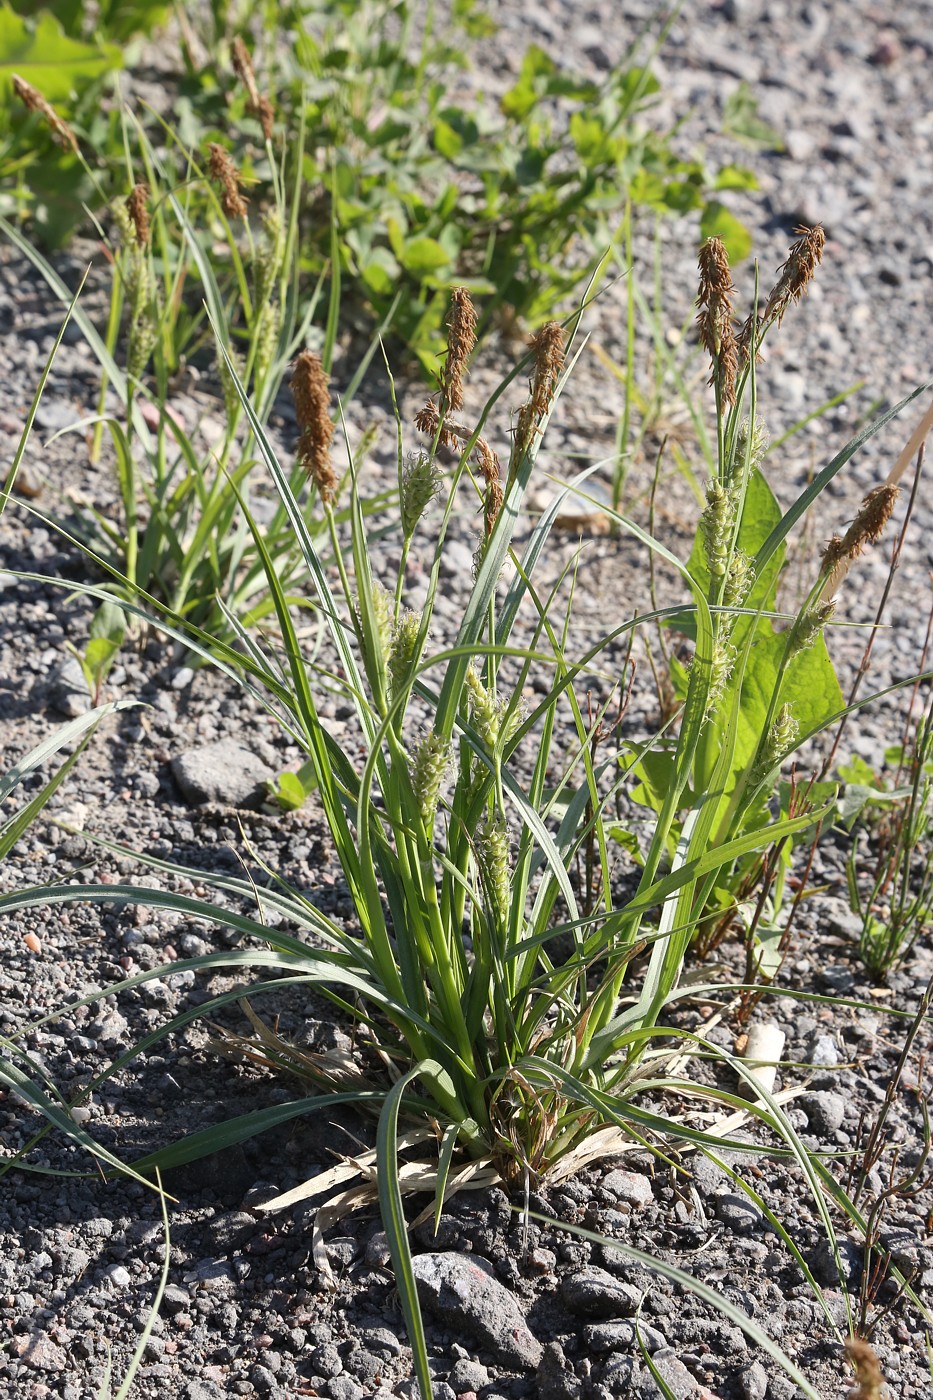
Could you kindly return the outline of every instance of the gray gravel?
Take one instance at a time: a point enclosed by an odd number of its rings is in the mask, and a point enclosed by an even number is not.
[[[933,307],[933,131],[926,88],[932,47],[928,4],[726,2],[683,9],[658,59],[663,118],[687,116],[678,141],[757,169],[761,193],[731,202],[752,227],[765,283],[781,262],[796,222],[822,220],[828,236],[825,260],[808,299],[789,315],[761,370],[761,404],[773,439],[860,378],[861,391],[789,439],[769,460],[769,478],[785,504],[863,421],[933,374],[929,332]],[[322,1395],[334,1400],[412,1396],[411,1365],[380,1224],[371,1210],[346,1219],[327,1240],[337,1289],[328,1292],[309,1255],[308,1210],[260,1217],[254,1206],[360,1145],[372,1125],[325,1113],[172,1173],[171,1277],[133,1392],[141,1398]],[[729,1323],[678,1287],[637,1270],[621,1252],[532,1221],[526,1231],[501,1190],[455,1197],[440,1222],[415,1232],[427,1284],[429,1345],[439,1400],[594,1400],[654,1393],[634,1326],[674,1395],[706,1400],[795,1400],[797,1389]],[[3,889],[80,872],[83,880],[163,879],[88,844],[85,831],[194,868],[177,892],[200,893],[197,870],[276,870],[338,920],[352,917],[315,805],[288,815],[246,809],[266,777],[299,759],[273,720],[247,697],[153,641],[121,653],[107,692],[146,702],[103,726],[51,808],[73,831],[42,823],[30,829],[0,871]],[[165,1250],[156,1199],[138,1183],[103,1183],[79,1154],[50,1135],[30,1151],[31,1170],[8,1173],[0,1199],[0,1382],[9,1396],[96,1400],[110,1349],[115,1377],[123,1376],[150,1310]],[[650,1251],[692,1272],[778,1340],[824,1397],[845,1393],[845,1300],[814,1209],[794,1164],[762,1155],[749,1179],[789,1230],[820,1282],[835,1334],[780,1239],[721,1169],[704,1157],[683,1159],[691,1178],[671,1173],[636,1151],[532,1195],[532,1210]],[[787,982],[878,1004],[878,1013],[777,999],[767,1010],[787,1036],[785,1086],[807,1086],[788,1111],[807,1145],[851,1151],[861,1115],[877,1112],[901,1042],[884,1008],[913,1006],[933,967],[926,943],[878,995],[854,960],[839,859],[827,854],[825,909],[814,902],[785,971]],[[6,1035],[128,973],[228,946],[219,928],[128,904],[38,911],[0,923],[0,1032]],[[90,609],[62,588],[16,580],[14,569],[79,579],[82,561],[57,535],[13,509],[0,521],[0,757],[3,769],[89,700],[66,646],[85,642]],[[196,1021],[95,1091],[81,1112],[100,1143],[132,1158],[214,1120],[292,1096],[292,1086],[219,1060]],[[70,1099],[131,1040],[237,983],[184,971],[27,1031],[23,1047]],[[540,0],[533,11],[507,0],[493,7],[502,28],[470,82],[499,91],[533,40],[596,77],[614,63],[654,4]],[[97,381],[86,345],[69,335],[52,371],[25,470],[39,508],[65,513],[75,493],[113,509],[111,476],[88,466],[77,438],[47,439],[94,407]],[[590,341],[541,452],[541,474],[612,454],[621,391],[594,353],[623,354],[624,286],[615,284],[589,313]],[[0,258],[0,456],[10,458],[59,314],[31,270],[6,250]],[[878,689],[916,668],[929,604],[931,498],[922,490],[885,631],[876,644],[870,683]],[[577,637],[589,638],[622,608],[647,607],[646,561],[627,539],[587,537],[578,576]],[[815,546],[887,472],[921,410],[913,409],[858,454],[827,495],[816,530],[799,550],[801,578],[812,574]],[[929,1394],[922,1323],[909,1308],[885,1316],[873,1338],[894,1395],[910,1400]],[[784,152],[751,153],[715,135],[724,101],[744,78],[755,88],[762,116],[785,136]],[[893,1256],[931,1297],[933,1254],[926,1228],[929,1194],[897,1205],[885,1220]],[[351,1046],[325,1004],[287,993],[273,998],[280,1034],[323,1052]],[[661,229],[669,326],[688,319],[695,282],[694,230],[671,222]],[[391,482],[396,441],[380,385],[351,405],[350,431],[379,426],[363,486]],[[456,521],[435,640],[455,627],[476,541],[474,520]],[[871,619],[887,569],[882,549],[862,559],[843,591],[847,620]],[[682,476],[665,479],[659,525],[677,548],[689,542],[696,506]],[[0,1133],[6,1151],[27,1147],[36,1124],[12,1094],[0,1095]],[[890,714],[879,708],[849,732],[852,749],[875,761],[891,736]],[[919,1150],[916,1096],[899,1097],[888,1124],[905,1161]],[[472,375],[468,411],[479,408],[511,349],[496,342]],[[642,517],[658,438],[630,466],[629,506]],[[202,385],[180,385],[177,409],[192,416],[221,411]],[[837,628],[831,643],[845,675],[858,663],[860,634]],[[859,1288],[864,1251],[845,1238],[840,1246],[849,1289]],[[556,538],[548,566],[555,574],[578,544],[575,533]],[[81,248],[56,264],[70,282],[84,272]],[[653,714],[648,686],[633,701],[632,724]],[[639,269],[649,268],[654,247],[644,230],[635,243]],[[406,580],[412,605],[426,583],[415,559]],[[273,429],[290,442],[294,422],[285,403]],[[92,279],[86,306],[101,315],[101,282]],[[346,718],[335,701],[324,713],[338,735]],[[424,390],[401,385],[408,418]],[[377,544],[373,559],[393,564],[393,544]],[[688,435],[682,446],[697,473],[700,459]],[[735,278],[746,297],[753,281],[747,266]],[[690,1029],[701,1023],[702,1007],[681,1013]],[[449,1286],[481,1273],[484,1288]],[[732,1026],[710,1035],[732,1049]],[[227,755],[205,780],[206,758]],[[638,358],[650,383],[650,346]],[[234,1006],[223,1024],[243,1030]],[[507,449],[508,416],[495,427]]]

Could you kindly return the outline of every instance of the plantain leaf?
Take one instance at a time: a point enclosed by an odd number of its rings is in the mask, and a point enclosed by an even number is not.
[[[0,93],[8,101],[14,73],[35,87],[47,101],[54,103],[66,100],[76,91],[104,75],[108,71],[122,66],[122,52],[115,44],[89,44],[68,37],[53,14],[45,9],[32,20],[18,16],[5,3],[0,8]]]

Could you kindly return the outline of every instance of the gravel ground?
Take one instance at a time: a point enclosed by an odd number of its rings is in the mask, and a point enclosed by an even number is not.
[[[761,401],[773,438],[858,379],[859,393],[794,436],[769,461],[769,478],[785,504],[862,421],[933,375],[929,342],[933,296],[932,122],[923,84],[932,53],[929,5],[728,2],[683,10],[657,63],[667,115],[687,115],[679,140],[755,166],[763,188],[736,206],[753,228],[764,282],[783,259],[795,223],[820,219],[827,229],[826,259],[808,300],[792,313],[761,369]],[[214,1400],[227,1395],[361,1397],[412,1394],[410,1359],[378,1218],[372,1209],[342,1220],[327,1237],[333,1289],[309,1256],[309,1205],[268,1218],[256,1206],[371,1138],[369,1124],[327,1113],[171,1175],[171,1280],[133,1394]],[[526,1229],[497,1188],[455,1198],[438,1232],[415,1230],[438,1398],[599,1400],[656,1393],[632,1321],[640,1300],[642,1342],[673,1394],[686,1400],[792,1400],[797,1388],[731,1324],[674,1284],[650,1277],[618,1251],[533,1222]],[[55,878],[138,879],[141,867],[90,845],[83,830],[192,867],[177,891],[204,894],[197,872],[273,868],[339,920],[352,916],[316,805],[286,816],[248,809],[258,783],[298,757],[273,721],[240,692],[155,642],[121,654],[109,691],[146,702],[105,724],[58,796],[54,811],[74,832],[42,822],[28,831],[0,871],[4,890]],[[0,1377],[11,1397],[96,1398],[107,1363],[122,1377],[151,1307],[164,1250],[158,1202],[139,1184],[54,1174],[87,1168],[75,1151],[49,1136],[29,1156],[35,1171],[7,1173],[0,1199]],[[693,1273],[777,1339],[826,1400],[851,1384],[834,1329],[763,1213],[711,1164],[685,1158],[690,1180],[633,1151],[532,1196],[532,1209],[646,1250]],[[928,939],[884,987],[869,985],[855,958],[839,850],[830,845],[783,979],[792,986],[876,1004],[878,1012],[776,999],[765,1012],[785,1034],[791,1121],[806,1142],[845,1152],[878,1110],[903,1044],[904,1026],[885,1011],[914,1007],[933,970]],[[81,557],[18,508],[0,522],[0,766],[3,770],[84,704],[66,645],[84,643],[90,609],[63,588],[16,579],[18,569],[79,580]],[[0,924],[0,1032],[5,1034],[127,973],[226,946],[219,928],[127,905],[35,911]],[[165,1041],[93,1096],[88,1126],[102,1144],[130,1159],[211,1121],[292,1096],[292,1088],[216,1058],[197,1025]],[[23,1045],[69,1097],[130,1042],[234,983],[182,972],[27,1032]],[[502,29],[477,70],[476,84],[495,92],[532,40],[596,75],[611,67],[652,5],[539,0],[533,15],[511,1],[494,7]],[[97,390],[92,358],[79,337],[68,335],[49,381],[26,470],[40,508],[62,513],[77,492],[111,509],[112,479],[88,465],[80,437],[48,439],[92,408]],[[59,314],[31,269],[7,250],[0,264],[0,455],[10,458]],[[931,507],[922,490],[885,631],[875,648],[871,683],[879,688],[916,668],[929,606]],[[542,470],[612,453],[619,389],[588,348],[549,432]],[[631,543],[585,531],[574,624],[583,640],[620,611],[648,607],[645,561]],[[804,1253],[838,1329],[845,1333],[845,1298],[800,1173],[764,1145],[748,1175]],[[885,475],[920,413],[912,407],[839,475],[800,559],[804,578],[817,542]],[[929,1395],[923,1327],[911,1308],[893,1307],[873,1335],[893,1397]],[[882,1223],[893,1258],[922,1294],[933,1286],[930,1189],[890,1205]],[[759,95],[761,115],[786,137],[783,153],[750,154],[714,136],[725,97],[745,78]],[[279,1033],[323,1051],[348,1044],[324,1005],[277,994]],[[693,230],[673,224],[663,230],[670,326],[688,316],[695,280]],[[351,405],[351,430],[380,427],[366,470],[374,489],[393,472],[394,433],[377,383]],[[456,625],[475,543],[473,521],[460,521],[452,538],[437,635]],[[922,1147],[915,1059],[887,1125],[907,1167]],[[844,593],[846,618],[871,619],[887,569],[880,551],[861,560]],[[591,346],[622,354],[624,289],[616,284],[590,312]],[[682,477],[671,474],[662,492],[662,527],[676,546],[689,540],[695,509]],[[893,738],[890,712],[879,707],[848,736],[852,749],[873,760]],[[0,1102],[3,1147],[26,1144],[36,1126],[13,1095]],[[499,377],[509,346],[494,344],[470,381],[474,409]],[[851,676],[862,646],[858,633],[839,629],[831,641],[843,676]],[[641,511],[656,442],[630,467],[631,506]],[[856,1299],[865,1257],[856,1241],[842,1238],[844,1280]],[[218,408],[187,383],[175,407],[191,421]],[[556,538],[548,567],[556,572],[578,545],[574,532]],[[649,720],[654,702],[644,686],[629,716],[634,727]],[[737,1028],[726,1018],[707,1033],[731,1049]],[[57,265],[71,281],[83,267],[79,249]],[[284,401],[275,428],[288,442],[294,422]],[[424,585],[415,563],[407,580],[413,604]],[[409,418],[422,391],[412,383],[403,396]],[[702,1005],[682,1014],[692,1028],[710,1014]],[[326,717],[338,733],[346,718],[335,702]],[[641,265],[653,255],[647,237],[636,244]],[[885,1189],[873,1175],[866,1201]]]

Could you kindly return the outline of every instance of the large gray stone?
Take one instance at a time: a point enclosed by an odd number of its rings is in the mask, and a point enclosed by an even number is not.
[[[529,1330],[517,1298],[493,1276],[490,1266],[483,1261],[451,1253],[428,1253],[414,1257],[413,1267],[421,1302],[439,1319],[464,1329],[496,1353],[505,1362],[526,1370],[537,1367],[543,1355],[543,1347]]]
[[[641,1291],[636,1286],[617,1278],[599,1267],[590,1267],[564,1277],[560,1290],[563,1301],[574,1313],[593,1317],[630,1316],[635,1314],[641,1301]]]
[[[273,775],[270,769],[249,749],[229,738],[179,754],[171,761],[172,773],[186,801],[194,805],[210,803],[239,808],[255,808],[261,805],[266,793],[266,783]]]

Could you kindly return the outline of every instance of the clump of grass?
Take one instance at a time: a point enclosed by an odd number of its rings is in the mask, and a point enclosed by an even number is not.
[[[72,314],[102,368],[97,412],[72,426],[90,435],[92,461],[101,457],[105,433],[123,518],[110,519],[87,503],[68,521],[57,520],[122,584],[125,599],[147,595],[177,617],[229,636],[227,613],[264,615],[265,577],[240,509],[248,501],[257,460],[227,361],[249,389],[255,412],[265,424],[293,361],[300,381],[309,342],[326,377],[336,343],[341,295],[340,275],[332,277],[325,317],[322,280],[307,298],[299,298],[298,220],[303,198],[303,132],[290,138],[278,164],[269,146],[271,189],[262,212],[251,217],[238,168],[224,145],[209,143],[204,165],[169,126],[165,130],[166,147],[157,150],[124,112],[129,191],[110,203],[111,228],[100,226],[112,275],[109,320],[103,337],[78,304]],[[172,408],[173,385],[187,358],[196,356],[207,327],[205,305],[217,329],[223,352],[216,354],[223,426],[220,442]],[[298,557],[284,507],[270,518],[264,540],[286,583]],[[37,248],[10,224],[0,222],[5,234],[30,259],[63,303],[72,303],[72,293]],[[300,492],[310,441],[304,437],[290,478],[293,491]],[[359,363],[358,384],[379,343],[376,337]],[[325,329],[313,326],[319,310]],[[241,52],[238,73],[248,72]],[[306,522],[317,519],[308,503]]]
[[[252,940],[244,948],[173,963],[170,969],[269,968],[315,988],[358,1025],[355,1055],[344,1065],[303,1055],[301,1071],[317,1092],[170,1145],[134,1168],[185,1160],[337,1101],[379,1112],[377,1155],[380,1202],[423,1394],[431,1385],[402,1205],[402,1190],[434,1185],[438,1212],[447,1193],[476,1170],[521,1189],[637,1140],[662,1151],[676,1139],[715,1153],[721,1140],[641,1102],[645,1094],[694,1095],[698,1087],[667,1068],[673,1032],[663,1015],[680,997],[685,958],[713,891],[741,859],[808,830],[832,807],[769,816],[783,762],[843,709],[822,640],[824,572],[795,619],[778,615],[773,596],[785,538],[851,454],[903,404],[849,442],[787,511],[781,512],[760,471],[755,362],[762,338],[804,286],[804,259],[737,362],[727,332],[733,316],[721,249],[706,245],[701,288],[716,397],[718,455],[690,560],[684,563],[632,521],[616,514],[619,525],[678,570],[686,588],[683,603],[647,616],[689,629],[694,659],[684,674],[676,725],[634,750],[601,749],[592,741],[608,711],[584,703],[593,677],[614,674],[613,657],[646,618],[620,618],[580,657],[570,654],[573,616],[572,565],[546,590],[536,578],[551,528],[570,489],[583,494],[590,467],[566,486],[520,545],[517,527],[544,433],[572,374],[578,318],[544,327],[471,426],[452,416],[468,366],[474,314],[465,292],[455,297],[439,390],[417,416],[426,446],[410,460],[399,423],[400,562],[395,576],[377,580],[355,465],[350,472],[342,543],[327,470],[331,421],[323,366],[304,358],[298,378],[299,454],[316,480],[334,567],[327,568],[312,528],[219,330],[219,346],[249,432],[271,475],[306,571],[304,606],[316,608],[327,641],[314,657],[305,655],[289,597],[262,528],[242,505],[279,629],[259,645],[239,621],[235,647],[168,619],[163,626],[260,696],[303,752],[355,915],[349,930],[286,885],[259,890],[247,882],[200,871],[204,883],[256,902],[255,919],[195,899],[125,886],[76,886],[7,897],[0,909],[59,898],[128,899],[218,921]],[[481,507],[484,522],[469,590],[453,641],[431,645],[448,531],[467,502]],[[615,902],[609,815],[634,777],[659,799],[635,894]],[[836,1248],[822,1165],[806,1150],[768,1090],[750,1104],[723,1091],[708,1091],[723,1106],[744,1108],[799,1164],[832,1246]],[[508,384],[527,372],[531,378],[504,470],[495,470],[495,409]],[[399,1173],[399,1120],[414,1124],[415,1142],[437,1142],[430,1173]],[[429,581],[422,608],[405,608],[404,571],[409,549],[418,549]],[[282,1049],[252,1010],[253,1037],[240,1038],[241,1054],[273,1063]],[[356,722],[350,735],[335,736],[321,714],[321,696],[339,694]],[[809,1281],[813,1279],[791,1236],[767,1213]],[[578,861],[591,869],[585,893],[570,878]],[[297,932],[268,927],[263,916],[273,910]],[[126,980],[115,992],[170,970],[156,969]],[[253,998],[275,989],[275,979],[255,984]],[[721,1053],[742,1080],[752,1071]],[[716,1053],[701,1038],[686,1038],[703,1053]]]

